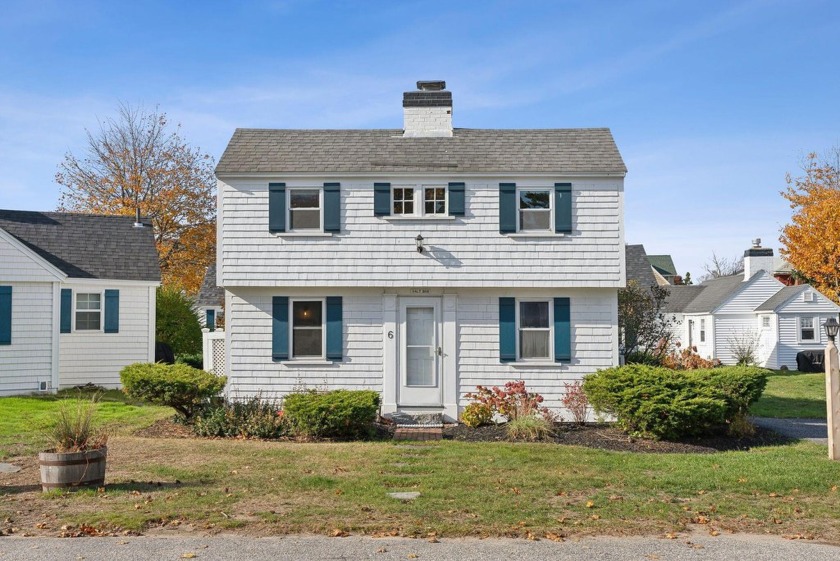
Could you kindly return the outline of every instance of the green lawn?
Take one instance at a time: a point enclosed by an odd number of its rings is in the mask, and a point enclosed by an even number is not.
[[[91,399],[92,393],[69,390],[64,390],[55,395],[44,395],[0,398],[0,459],[11,456],[36,453],[45,447],[47,430],[54,422],[55,415],[61,400]],[[150,406],[129,401],[121,391],[111,390],[100,395],[97,413],[97,417],[111,434],[123,434],[148,425],[158,419],[173,415],[173,410],[169,408]]]
[[[752,406],[750,413],[756,416],[786,418],[826,418],[825,388],[825,375],[820,373],[802,373],[795,371],[772,371],[766,388],[760,400]]]

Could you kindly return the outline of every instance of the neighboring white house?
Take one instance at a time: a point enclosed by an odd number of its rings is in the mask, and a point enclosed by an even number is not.
[[[418,82],[418,91],[404,93],[404,130],[236,130],[218,165],[218,284],[226,289],[227,373],[229,395],[277,397],[300,387],[371,389],[382,392],[384,413],[439,413],[454,420],[477,385],[498,385],[521,378],[552,407],[560,409],[565,383],[618,363],[617,290],[625,284],[623,205],[624,164],[609,129],[461,129],[452,127],[452,95],[442,82]]]
[[[197,312],[201,326],[213,332],[224,316],[224,290],[216,283],[216,265],[215,263],[207,267],[200,289],[195,302]]]
[[[787,286],[773,276],[775,262],[772,248],[753,247],[744,252],[744,273],[709,280],[696,286],[671,286],[665,312],[675,315],[676,320],[675,335],[684,347],[696,346],[698,354],[706,358],[716,358],[725,364],[736,363],[737,347],[755,347],[757,364],[774,369],[784,366],[796,370],[796,354],[801,351],[823,350],[827,342],[822,326],[829,317],[837,317],[840,307],[809,285]]]
[[[129,363],[154,361],[155,343],[155,290],[161,281],[152,229],[147,226],[134,226],[134,218],[63,213],[0,210],[0,367],[0,395],[47,391],[89,383],[111,388],[119,386],[119,370]]]

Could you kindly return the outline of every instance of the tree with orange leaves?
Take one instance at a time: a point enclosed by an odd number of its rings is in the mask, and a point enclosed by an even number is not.
[[[819,158],[814,152],[808,156],[803,166],[804,176],[794,178],[789,173],[786,178],[787,189],[781,193],[793,210],[792,223],[784,227],[780,240],[784,246],[781,252],[799,274],[808,279],[812,285],[835,302],[840,304],[840,147],[833,149],[829,157]]]
[[[87,130],[87,152],[81,160],[69,152],[59,167],[55,180],[64,187],[58,210],[107,214],[134,215],[138,211],[153,224],[164,286],[178,286],[191,294],[199,291],[205,268],[215,260],[215,182],[212,157],[188,145],[180,135],[180,124],[171,131],[166,115],[156,109],[150,112],[123,104],[119,108],[117,117],[106,119],[95,134]]]

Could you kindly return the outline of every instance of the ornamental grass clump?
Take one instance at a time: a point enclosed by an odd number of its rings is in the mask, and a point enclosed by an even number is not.
[[[65,400],[60,403],[56,415],[56,421],[47,434],[49,440],[52,447],[51,451],[61,453],[83,452],[102,448],[106,446],[108,437],[107,433],[95,425],[95,416],[97,408],[97,401],[95,397],[89,400]]]

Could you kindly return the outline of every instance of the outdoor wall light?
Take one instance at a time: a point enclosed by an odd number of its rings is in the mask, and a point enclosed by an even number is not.
[[[826,333],[830,340],[833,342],[838,333],[838,331],[840,328],[840,324],[836,319],[832,317],[827,320],[824,325]]]
[[[415,239],[416,247],[418,253],[423,253],[424,249],[423,243],[424,239],[422,235],[418,234]]]

